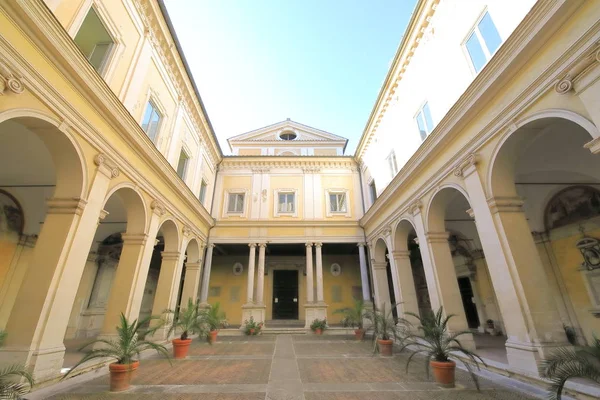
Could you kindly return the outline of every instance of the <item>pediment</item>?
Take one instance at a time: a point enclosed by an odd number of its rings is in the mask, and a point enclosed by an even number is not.
[[[245,142],[280,142],[284,143],[305,142],[330,142],[338,144],[345,144],[348,140],[340,136],[289,120],[287,120],[229,138],[227,142],[239,144]],[[294,140],[284,140],[287,134],[295,135]]]

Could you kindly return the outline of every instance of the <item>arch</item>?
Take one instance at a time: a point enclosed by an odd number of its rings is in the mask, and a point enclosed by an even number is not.
[[[556,192],[546,204],[544,208],[544,224],[547,231],[564,226],[574,224],[582,220],[586,220],[600,215],[600,191],[590,186],[582,185],[573,185]]]
[[[373,247],[373,257],[376,263],[385,263],[386,261],[386,257],[387,245],[384,239],[385,238],[380,237],[376,239],[375,238],[375,243]]]
[[[449,183],[441,186],[431,197],[427,208],[426,221],[426,228],[428,232],[446,232],[445,221],[445,217],[448,205],[458,194],[462,194],[466,200],[470,204],[468,195],[463,187],[454,183]]]
[[[171,217],[166,217],[161,223],[158,232],[161,232],[164,240],[164,252],[179,252],[180,235],[177,222]]]
[[[408,251],[408,240],[409,236],[412,231],[417,232],[412,221],[406,217],[402,217],[397,224],[393,232],[393,237],[394,251]]]
[[[537,134],[526,135],[525,129],[530,128],[535,129],[539,131],[541,127],[548,126],[554,121],[566,121],[573,124],[586,132],[590,136],[590,140],[600,137],[600,132],[596,126],[586,118],[572,111],[561,109],[547,109],[524,117],[507,129],[493,149],[488,170],[486,174],[487,179],[486,186],[487,193],[494,197],[504,196],[507,197],[517,197],[514,185],[504,186],[500,182],[514,182],[515,166],[515,156],[519,149],[524,148],[528,141],[534,140],[537,136]],[[521,140],[516,140],[513,138],[521,136]]]
[[[33,109],[12,109],[0,113],[0,126],[4,123],[11,121],[21,124],[37,136],[45,145],[53,161],[56,174],[56,184],[53,196],[57,198],[86,198],[88,182],[85,158],[79,144],[63,125],[60,121],[49,115]]]
[[[118,196],[121,200],[125,209],[127,217],[127,227],[126,232],[129,234],[137,234],[146,232],[146,208],[144,199],[142,195],[136,187],[132,183],[124,182],[113,187],[105,197],[104,208],[113,195]]]
[[[187,262],[191,262],[194,263],[199,261],[201,256],[201,251],[200,244],[197,238],[193,237],[189,239],[184,247],[187,255]]]

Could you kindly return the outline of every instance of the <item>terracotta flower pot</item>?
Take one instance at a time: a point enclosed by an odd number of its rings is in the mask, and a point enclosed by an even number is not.
[[[212,330],[211,332],[210,330],[208,337],[208,341],[211,343],[216,343],[217,339],[218,331],[216,330]]]
[[[363,340],[365,334],[365,330],[363,329],[357,329],[354,331],[356,340],[359,341]]]
[[[130,364],[123,364],[113,363],[109,365],[110,377],[110,391],[117,392],[127,390],[130,386],[130,381],[134,376],[139,365],[139,361],[136,361]]]
[[[249,330],[250,334],[251,335],[255,335],[255,329],[251,329]]]
[[[388,357],[393,355],[393,341],[391,340],[384,340],[378,339],[378,341],[379,351],[382,356],[386,356]]]
[[[455,368],[456,364],[452,361],[441,362],[435,361],[430,361],[430,364],[435,381],[439,384],[445,387],[451,388],[455,386]]]
[[[317,335],[322,335],[322,329],[320,328],[316,328],[314,332]]]
[[[192,339],[172,339],[174,359],[183,359],[187,356]]]

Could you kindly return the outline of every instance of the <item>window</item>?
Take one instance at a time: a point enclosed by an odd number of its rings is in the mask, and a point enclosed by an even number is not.
[[[245,194],[243,193],[229,193],[228,202],[228,213],[243,213],[244,207],[244,200]]]
[[[390,171],[392,179],[396,174],[397,174],[398,170],[396,158],[395,153],[396,152],[392,151],[387,158],[388,167]]]
[[[180,154],[180,156],[177,168],[177,173],[181,179],[185,180],[187,169],[189,162],[189,157],[186,153],[186,152],[182,150]]]
[[[346,213],[347,209],[346,204],[346,194],[344,193],[331,193],[329,194],[330,204],[330,211],[334,213]]]
[[[106,68],[107,61],[108,61],[114,48],[115,42],[100,18],[92,6],[84,19],[82,24],[74,38],[75,43],[98,73],[103,73]]]
[[[470,57],[475,72],[478,73],[492,56],[498,48],[502,42],[499,34],[487,10],[475,26],[472,33],[468,37],[465,43],[466,49]]]
[[[376,187],[375,182],[373,179],[369,184],[369,189],[371,200],[372,204],[373,203],[376,201],[377,197],[377,191]]]
[[[297,138],[297,137],[296,133],[287,131],[288,132],[284,132],[279,135],[279,138],[283,140],[293,140]]]
[[[200,202],[203,204],[204,204],[205,196],[206,196],[207,184],[204,180],[202,180],[200,189],[199,198]]]
[[[148,136],[152,141],[156,141],[157,134],[160,127],[162,116],[153,102],[149,101],[147,105],[146,109],[142,123],[142,129],[146,132]]]
[[[278,213],[295,213],[295,193],[287,193],[279,193],[278,200]]]
[[[425,140],[428,134],[432,131],[434,126],[429,107],[426,101],[422,107],[417,114],[415,118],[418,126],[420,135],[422,140]]]

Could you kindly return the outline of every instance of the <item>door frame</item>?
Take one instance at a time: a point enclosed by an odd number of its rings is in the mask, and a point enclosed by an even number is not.
[[[266,265],[266,268],[270,293],[270,298],[265,299],[268,305],[268,308],[266,314],[266,318],[272,320],[273,318],[273,305],[274,283],[274,270],[295,270],[298,274],[298,317],[301,321],[303,304],[302,301],[302,283],[305,267],[305,261],[303,266],[300,262],[290,262],[282,261],[280,262],[275,262]]]

